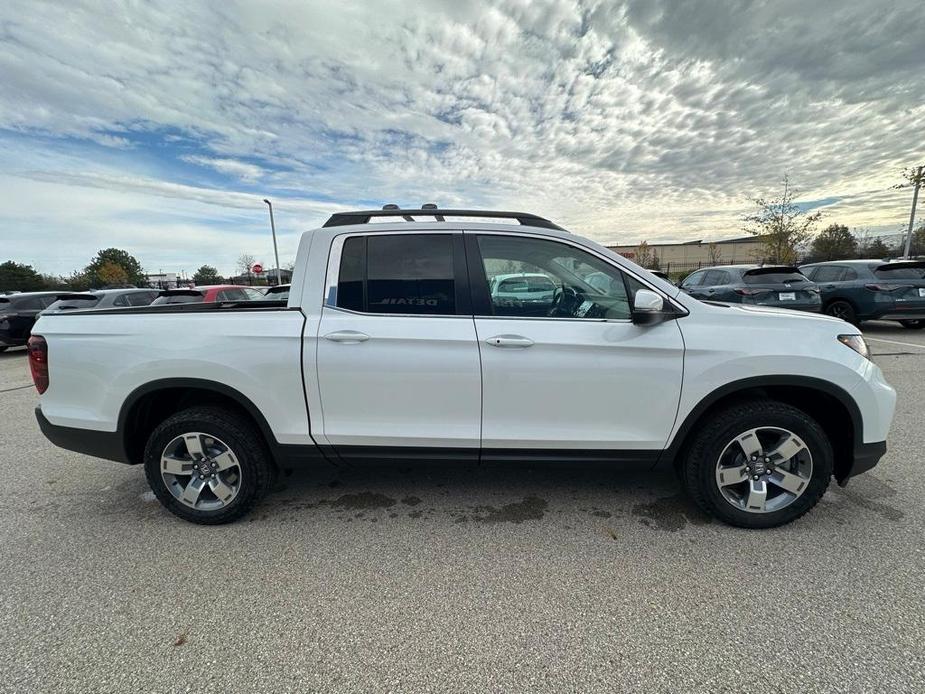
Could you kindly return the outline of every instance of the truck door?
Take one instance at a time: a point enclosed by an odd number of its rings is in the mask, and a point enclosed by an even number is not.
[[[651,459],[664,447],[674,423],[680,396],[684,348],[677,320],[648,326],[633,324],[630,312],[633,292],[644,285],[605,260],[571,242],[529,234],[466,232],[474,314],[481,353],[483,389],[482,458],[519,456],[570,451],[579,454]],[[522,296],[491,290],[493,277],[503,275],[507,280],[520,274],[530,281]]]
[[[477,458],[480,443],[481,381],[479,350],[471,311],[462,234],[456,231],[403,231],[347,233],[334,239],[327,271],[326,295],[318,332],[317,373],[323,417],[323,437],[343,456],[380,457],[392,451],[395,455],[438,455],[451,449],[460,457]]]

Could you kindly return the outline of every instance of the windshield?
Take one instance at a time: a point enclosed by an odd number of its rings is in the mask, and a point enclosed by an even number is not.
[[[276,287],[271,287],[261,299],[265,301],[281,301],[288,300],[290,288],[289,286],[280,286]]]
[[[95,305],[99,301],[100,297],[93,295],[76,295],[61,298],[55,301],[48,307],[47,311],[82,309],[89,308]]]
[[[795,270],[779,269],[757,269],[748,271],[744,274],[743,279],[746,284],[769,284],[792,283],[805,282],[809,280],[800,272]]]
[[[916,280],[925,279],[925,263],[913,264],[905,264],[887,265],[878,267],[874,271],[875,276],[881,279],[892,281],[899,280]]]

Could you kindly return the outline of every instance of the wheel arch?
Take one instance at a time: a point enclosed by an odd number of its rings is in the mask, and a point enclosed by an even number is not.
[[[834,475],[841,484],[850,474],[854,463],[854,451],[863,441],[863,422],[859,407],[849,393],[837,385],[822,379],[797,375],[748,377],[723,385],[707,395],[686,415],[665,452],[665,457],[677,466],[682,464],[698,423],[715,412],[741,401],[764,398],[784,402],[805,412],[819,423],[830,440],[834,454]]]
[[[172,414],[189,406],[209,404],[226,407],[243,415],[257,426],[274,460],[278,459],[279,445],[265,417],[249,398],[237,390],[225,384],[206,379],[186,378],[168,378],[149,382],[133,390],[122,404],[119,414],[117,428],[123,444],[127,461],[132,464],[142,463],[145,444],[150,433],[162,421]]]

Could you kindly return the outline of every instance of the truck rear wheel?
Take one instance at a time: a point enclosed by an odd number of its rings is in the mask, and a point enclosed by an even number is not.
[[[695,436],[683,468],[686,488],[697,504],[707,512],[732,525],[748,528],[770,528],[788,523],[807,513],[826,492],[833,470],[833,451],[826,434],[815,420],[799,409],[774,400],[752,400],[735,405],[709,416]]]
[[[266,492],[272,480],[273,466],[260,434],[250,422],[233,412],[217,407],[196,407],[174,414],[157,426],[149,437],[144,454],[145,473],[152,490],[163,506],[176,515],[191,522],[203,524],[219,524],[233,521],[247,513]]]

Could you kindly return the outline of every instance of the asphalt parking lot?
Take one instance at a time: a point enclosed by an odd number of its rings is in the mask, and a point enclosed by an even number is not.
[[[629,474],[601,467],[394,466],[344,470],[321,469],[295,473],[248,518],[228,527],[199,527],[180,521],[161,509],[149,493],[141,470],[57,450],[40,435],[32,411],[37,399],[21,349],[0,356],[0,689],[13,692],[113,691],[534,691],[925,692],[925,499],[921,481],[925,444],[922,391],[925,384],[925,334],[878,322],[865,327],[873,353],[900,397],[887,455],[878,468],[841,489],[833,485],[814,512],[786,528],[748,532],[712,522],[685,503],[671,473]]]

